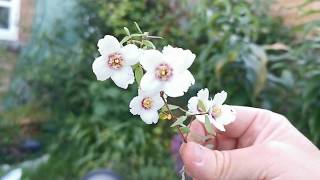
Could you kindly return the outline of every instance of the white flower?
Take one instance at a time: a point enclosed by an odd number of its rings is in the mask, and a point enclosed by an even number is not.
[[[235,119],[236,118],[235,111],[231,106],[225,105],[223,104],[225,101],[227,97],[227,93],[224,91],[220,91],[222,92],[218,93],[215,95],[213,100],[211,101],[212,105],[209,111],[210,115],[209,116],[210,122],[218,129],[222,131],[225,131],[224,125],[227,125],[233,122]]]
[[[100,52],[101,56],[95,59],[92,65],[93,72],[94,72],[98,80],[103,81],[111,77],[115,84],[120,87],[126,89],[128,85],[134,83],[134,74],[131,65],[137,64],[139,60],[138,58],[141,53],[141,51],[137,46],[133,44],[129,44],[123,47],[115,37],[108,35],[107,34],[104,38],[99,40],[97,45],[99,49],[97,50]]]
[[[206,87],[206,89],[202,89],[198,91],[197,96],[190,98],[188,102],[188,109],[192,114],[196,114],[208,112],[212,105],[212,103],[209,99],[209,91]],[[200,121],[204,123],[205,121],[205,115],[197,115],[196,118]],[[205,107],[204,108],[206,109],[201,109],[199,106],[199,101],[201,101]]]
[[[178,97],[183,95],[195,81],[193,75],[187,70],[192,64],[196,56],[189,50],[184,50],[180,48],[174,48],[170,46],[167,46],[163,48],[162,54],[159,50],[146,50],[141,57],[140,62],[143,67],[146,71],[145,75],[142,77],[141,81],[140,86],[143,91],[150,92],[157,92],[164,91],[168,96],[173,97]]]
[[[130,108],[130,112],[134,115],[140,115],[141,119],[147,124],[157,123],[159,118],[158,111],[162,106],[163,108],[164,103],[159,93],[153,94],[149,94],[145,92],[141,91],[139,91],[138,96],[134,97],[131,101],[129,106]]]
[[[204,123],[205,121],[205,116],[208,116],[209,119],[212,124],[218,129],[222,131],[226,131],[225,130],[224,126],[229,124],[234,121],[236,117],[235,114],[235,110],[230,106],[222,104],[225,102],[225,101],[227,97],[227,93],[224,91],[221,92],[216,94],[212,100],[209,99],[209,93],[208,89],[204,89],[199,91],[196,97],[192,97],[188,102],[188,108],[190,112],[196,114],[204,112],[208,112],[208,115],[197,115],[196,118],[200,121]],[[205,111],[202,110],[199,106],[199,101],[201,100],[205,107]]]

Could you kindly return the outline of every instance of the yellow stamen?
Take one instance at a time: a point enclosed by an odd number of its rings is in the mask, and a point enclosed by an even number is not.
[[[115,54],[111,54],[108,58],[108,62],[107,62],[109,67],[113,69],[117,70],[123,67],[124,61],[122,55],[118,53],[113,53]]]
[[[213,107],[212,111],[212,115],[215,117],[217,117],[221,115],[222,111],[220,107]]]
[[[171,120],[172,119],[172,115],[171,114],[167,114],[167,120]]]
[[[150,109],[153,105],[153,100],[149,97],[145,98],[144,98],[142,102],[142,107],[146,109]]]
[[[166,64],[160,64],[156,69],[156,76],[159,80],[164,81],[168,80],[172,75],[172,69]]]

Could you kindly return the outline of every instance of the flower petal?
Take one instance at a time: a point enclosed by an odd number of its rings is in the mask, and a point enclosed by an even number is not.
[[[210,111],[210,110],[213,106],[214,105],[213,100],[207,100],[205,103],[206,106],[209,111]]]
[[[159,116],[157,111],[149,110],[150,111],[146,110],[148,111],[143,112],[140,116],[143,121],[147,124],[152,124],[152,123],[156,124],[158,122]]]
[[[175,49],[170,45],[166,45],[168,46],[163,47],[162,53],[164,54],[168,54],[171,53],[172,49],[173,50]]]
[[[198,115],[197,114],[196,119],[203,123],[205,123],[205,115]]]
[[[158,80],[156,79],[154,74],[152,72],[148,72],[144,74],[141,80],[140,85],[141,90],[146,92],[147,93],[152,93],[150,94],[160,92],[162,90],[161,87],[162,83]]]
[[[184,50],[185,62],[185,68],[186,68],[188,69],[193,63],[196,57],[195,53],[194,55],[190,50]]]
[[[211,123],[218,129],[221,131],[225,131],[225,129],[223,125],[223,124],[220,123],[215,120],[210,118]]]
[[[108,67],[106,61],[103,56],[99,56],[101,57],[96,58],[92,65],[93,72],[94,72],[97,78],[97,80],[103,81],[107,79],[111,76],[112,72]]]
[[[175,71],[180,72],[185,70],[189,68],[192,64],[196,56],[189,50],[184,50],[181,48],[173,48],[173,47],[169,45],[165,47],[164,47],[162,52],[165,58],[163,59],[173,67]]]
[[[125,65],[126,65],[130,66],[135,64],[139,62],[139,56],[140,56],[142,52],[141,49],[139,49],[136,45],[132,44],[129,44],[127,45],[122,48],[121,48],[120,52],[124,57],[125,61]]]
[[[121,46],[118,40],[114,37],[110,35],[107,35],[103,37],[105,38],[99,40],[97,45],[98,47],[98,51],[99,51],[101,55],[108,56],[113,53],[118,52],[120,50]]]
[[[131,100],[129,106],[130,108],[130,112],[134,115],[140,114],[139,115],[143,112],[143,109],[141,105],[141,102],[143,98],[141,96],[137,96],[135,97]]]
[[[189,87],[195,83],[194,77],[192,75],[188,70],[185,71],[179,74],[174,74],[171,80],[166,82],[165,84],[164,91],[168,96],[173,97],[177,97],[181,96],[186,92],[188,91]]]
[[[221,108],[221,116],[218,116],[216,119],[217,122],[221,124],[226,125],[232,123],[236,118],[235,109],[234,111],[232,107],[227,105],[223,105]]]
[[[188,104],[188,111],[190,111],[192,113],[199,113],[198,108],[198,104],[199,100],[198,97],[193,97],[189,99]]]
[[[156,50],[145,50],[141,56],[140,61],[140,63],[146,71],[151,71],[153,72],[157,66],[163,62],[164,62],[162,53],[160,51]]]
[[[121,68],[123,69],[117,70],[111,75],[111,78],[117,86],[123,88],[123,89],[127,89],[128,85],[133,83],[134,81],[134,76],[132,68],[128,66],[125,66]]]
[[[200,100],[205,101],[207,101],[209,98],[209,91],[206,87],[205,89],[202,89],[198,91],[197,96],[198,96]]]
[[[151,97],[159,95],[160,97],[160,93],[158,92],[143,91],[140,87],[138,90],[138,95],[144,97]]]
[[[225,101],[227,97],[227,92],[223,91],[220,91],[222,92],[216,94],[214,97],[213,101],[213,105],[217,106],[222,105]]]
[[[164,102],[163,102],[162,98],[161,98],[159,93],[157,93],[157,94],[151,97],[153,101],[153,105],[152,109],[154,110],[158,110],[162,107],[164,106]]]

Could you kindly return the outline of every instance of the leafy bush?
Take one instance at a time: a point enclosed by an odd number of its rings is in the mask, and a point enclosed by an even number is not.
[[[199,83],[190,92],[194,92],[201,84],[207,86],[213,92],[223,89],[229,92],[231,98],[228,104],[246,105],[267,108],[285,115],[302,131],[320,145],[319,102],[319,40],[302,38],[298,41],[292,31],[281,24],[281,20],[269,16],[259,10],[258,5],[249,3],[244,0],[203,0],[196,3],[191,1],[149,0],[132,1],[128,0],[99,0],[92,2],[80,0],[77,7],[76,27],[72,29],[64,26],[63,21],[57,22],[54,33],[34,34],[32,44],[25,50],[17,68],[17,77],[12,86],[11,95],[8,99],[8,106],[14,107],[28,102],[40,103],[42,108],[51,112],[50,122],[60,129],[59,135],[52,143],[50,150],[52,156],[48,163],[36,172],[30,172],[31,179],[42,179],[43,177],[55,179],[65,179],[83,176],[89,170],[104,167],[113,168],[129,179],[174,179],[173,165],[169,155],[169,144],[172,133],[167,130],[170,123],[161,122],[156,126],[146,126],[137,118],[130,115],[128,108],[129,101],[137,93],[132,91],[123,91],[115,86],[109,81],[97,83],[90,67],[97,54],[96,41],[105,34],[113,34],[120,37],[124,36],[123,26],[131,28],[136,20],[143,29],[166,39],[154,42],[159,46],[168,44],[190,49],[198,55],[192,70],[196,75],[196,79]],[[77,37],[73,40],[69,40],[65,32],[71,32]],[[275,48],[274,43],[283,44],[288,48]]]

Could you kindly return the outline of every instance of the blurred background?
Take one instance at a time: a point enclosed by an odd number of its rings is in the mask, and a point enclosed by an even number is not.
[[[228,104],[244,105],[265,108],[283,114],[289,118],[293,124],[320,148],[320,2],[315,0],[133,0],[0,0],[0,178],[17,167],[22,169],[22,179],[47,180],[81,179],[93,170],[110,169],[126,179],[179,179],[175,170],[179,140],[174,138],[175,132],[169,128],[171,122],[161,121],[156,125],[147,126],[138,117],[134,117],[130,114],[128,105],[130,100],[136,93],[136,87],[132,86],[126,91],[115,86],[111,81],[97,82],[90,65],[98,54],[96,42],[106,34],[112,34],[120,38],[125,37],[124,26],[135,29],[133,22],[137,21],[143,30],[165,38],[154,42],[158,47],[168,44],[192,50],[197,56],[195,63],[191,69],[195,76],[197,84],[190,89],[186,98],[182,98],[172,103],[183,103],[200,88],[207,87],[214,93],[223,89],[229,93]]]

